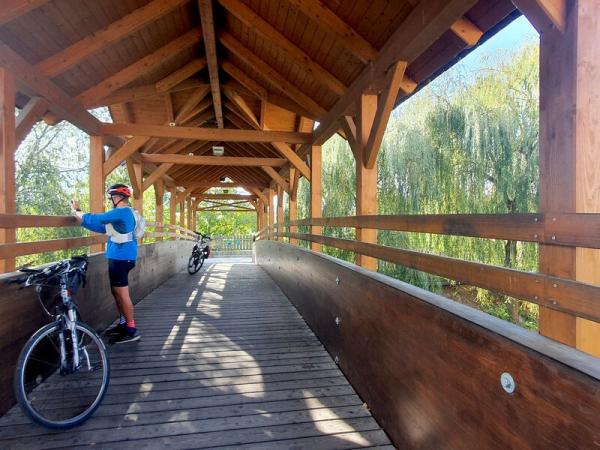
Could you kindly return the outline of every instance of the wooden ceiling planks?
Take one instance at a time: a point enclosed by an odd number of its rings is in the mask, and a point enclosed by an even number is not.
[[[142,148],[148,153],[206,151],[216,142],[198,142],[176,146],[183,135],[161,128],[169,121],[198,129],[219,125],[227,130],[295,130],[299,117],[324,118],[346,94],[396,29],[418,8],[434,7],[440,1],[422,2],[415,0],[360,0],[353,2],[338,0],[104,0],[82,3],[78,0],[22,1],[6,0],[10,5],[31,2],[32,8],[19,12],[2,26],[2,18],[14,13],[0,11],[0,40],[52,79],[57,87],[73,97],[80,95],[87,107],[111,103],[115,120],[160,126],[144,129],[155,134]],[[412,58],[407,71],[418,82],[424,81],[478,38],[478,29],[485,33],[515,9],[509,0],[473,0],[473,7],[466,12],[456,33],[446,31]],[[198,42],[178,51],[164,52],[150,64],[139,63],[150,56],[201,25],[198,4],[213,7],[216,38],[209,52]],[[229,154],[243,157],[268,157],[279,156],[268,142],[226,144]],[[187,176],[223,174],[221,170],[173,165],[166,173]],[[268,183],[269,178],[261,167],[227,169],[256,181]],[[418,86],[406,77],[400,85],[406,94]],[[203,100],[198,91],[209,89],[212,83],[212,93]],[[381,77],[369,88],[378,92]],[[129,128],[138,134],[144,128]],[[23,106],[28,97],[19,96]],[[38,25],[43,19],[45,27],[40,30]],[[122,111],[129,110],[129,121]],[[148,162],[145,167],[158,167]],[[258,135],[246,135],[255,140]]]

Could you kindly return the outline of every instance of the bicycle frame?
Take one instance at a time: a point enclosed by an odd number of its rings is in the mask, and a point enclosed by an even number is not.
[[[49,316],[53,317],[55,321],[60,323],[59,343],[61,367],[60,370],[61,374],[74,373],[79,368],[81,361],[81,357],[79,349],[79,338],[76,325],[77,321],[77,309],[69,287],[69,276],[74,268],[68,262],[59,274],[59,285],[61,300],[63,307],[62,311],[58,314],[52,314],[44,305],[41,296],[41,289],[45,284],[35,282],[35,278],[30,282],[30,277],[24,286],[36,286],[36,291],[42,307]],[[70,331],[71,341],[70,343],[72,355],[71,361],[68,357],[68,344],[64,331]],[[88,368],[90,368],[89,357],[88,359]]]
[[[68,271],[61,273],[60,285],[60,289],[62,301],[67,310],[68,311],[62,313],[60,320],[62,324],[63,331],[59,333],[61,357],[61,371],[73,372],[76,371],[80,364],[79,349],[79,340],[76,325],[76,309],[70,292],[68,288]],[[71,341],[73,354],[72,363],[72,367],[68,367],[66,345],[64,334],[64,329],[70,330],[71,336]]]

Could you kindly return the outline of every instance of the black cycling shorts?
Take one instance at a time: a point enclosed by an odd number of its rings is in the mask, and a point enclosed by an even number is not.
[[[128,286],[128,275],[131,270],[135,267],[135,260],[124,260],[108,259],[108,267],[110,283],[111,287],[123,287]]]

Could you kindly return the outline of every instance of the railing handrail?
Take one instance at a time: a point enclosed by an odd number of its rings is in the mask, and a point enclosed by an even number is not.
[[[541,244],[573,247],[600,248],[600,214],[590,213],[539,213],[535,214],[502,214],[386,215],[321,218],[310,218],[280,223],[265,227],[257,232],[256,239],[287,238],[312,242],[397,264],[531,302],[549,308],[594,321],[600,322],[600,286],[593,285],[542,273],[534,273],[403,249],[396,248],[354,240],[297,232],[297,227],[306,226],[365,228],[459,236],[534,242]]]
[[[312,218],[283,222],[261,229],[257,234],[262,235],[265,231],[283,227],[310,226],[357,228],[440,234],[457,236],[512,240],[552,245],[572,246],[590,248],[600,248],[600,213],[548,213],[492,214],[458,214],[349,216],[322,218]]]
[[[5,259],[54,251],[106,243],[106,236],[94,233],[88,236],[82,236],[54,239],[0,244],[0,259]],[[28,215],[14,214],[0,214],[0,229],[35,228],[63,228],[78,227],[79,223],[73,216]],[[158,222],[148,221],[146,224],[147,230],[144,237],[151,238],[169,238],[183,240],[195,240],[196,236],[194,232],[179,225],[169,224],[162,224]],[[176,232],[163,231],[165,230],[175,230]],[[154,228],[154,231],[148,230]]]

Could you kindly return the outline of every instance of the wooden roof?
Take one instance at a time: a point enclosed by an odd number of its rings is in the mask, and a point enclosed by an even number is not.
[[[208,155],[213,145],[225,145],[225,157],[277,158],[293,162],[301,145],[310,141],[314,120],[337,132],[336,109],[345,113],[353,106],[343,98],[357,94],[361,85],[376,93],[380,87],[379,60],[392,39],[398,56],[408,61],[397,104],[442,68],[448,67],[467,49],[493,33],[516,14],[511,0],[356,0],[149,0],[5,0],[0,16],[0,63],[20,74],[18,105],[24,108],[33,96],[44,97],[49,104],[46,119],[67,119],[89,133],[119,135],[127,142],[106,162],[113,168],[125,158],[142,161],[147,175],[161,167],[152,179],[165,178],[167,182],[185,188],[195,183],[215,183],[225,175],[240,184],[262,188],[273,182],[272,172],[260,166],[238,165],[239,161],[222,160],[224,165],[180,164],[182,158],[154,157],[150,155]],[[81,108],[108,106],[115,123],[140,125],[136,128],[106,128]],[[223,134],[198,131],[192,139],[182,139],[189,127],[202,130],[224,129]],[[256,130],[251,142],[243,136],[226,130]],[[360,84],[369,70],[374,74],[368,85]],[[271,135],[271,131],[293,132],[286,135]],[[405,37],[419,36],[412,43]],[[318,137],[327,139],[326,131]]]

